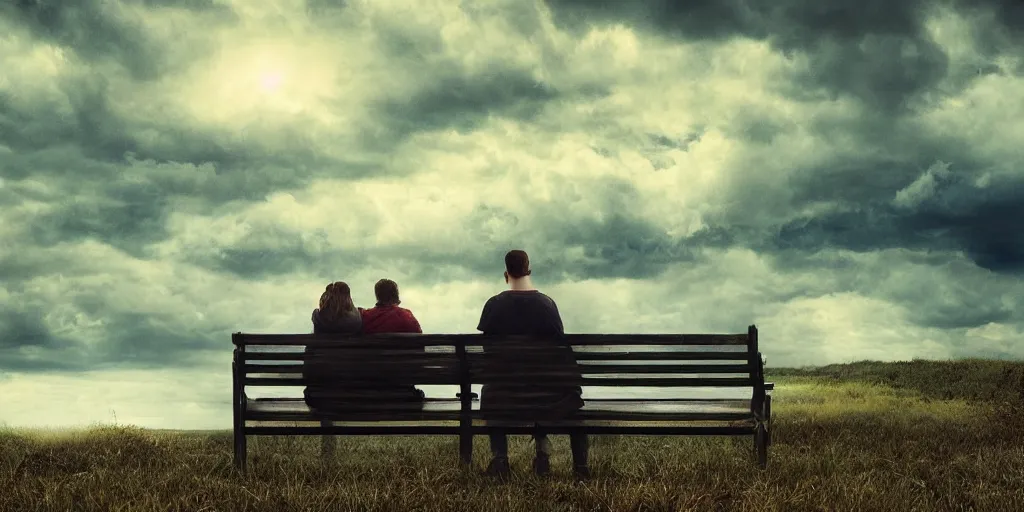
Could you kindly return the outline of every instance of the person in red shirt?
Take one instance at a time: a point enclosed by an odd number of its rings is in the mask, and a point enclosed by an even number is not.
[[[397,284],[393,281],[388,279],[381,279],[375,285],[374,289],[377,301],[375,307],[370,309],[360,309],[363,334],[388,333],[422,333],[421,327],[411,311],[400,307],[399,293]]]

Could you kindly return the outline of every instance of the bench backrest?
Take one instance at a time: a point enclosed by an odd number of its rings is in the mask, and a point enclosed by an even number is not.
[[[646,387],[755,387],[758,383],[761,359],[756,347],[756,329],[746,334],[641,335],[633,334],[572,334],[557,338],[543,339],[524,337],[479,337],[467,341],[472,384],[524,382],[524,372],[534,378],[585,386]],[[559,345],[573,347],[569,357],[576,365],[567,365],[557,349]],[[481,348],[483,353],[475,357],[472,348]]]
[[[357,384],[369,381],[391,384],[461,385],[465,391],[470,384],[535,382],[562,383],[586,386],[671,387],[753,387],[755,401],[764,396],[764,378],[755,325],[742,334],[570,334],[555,338],[535,338],[520,336],[488,336],[476,334],[401,334],[349,335],[277,334],[234,334],[236,374],[236,386],[307,386],[324,380]]]
[[[453,340],[443,335],[387,334],[354,336],[350,335],[279,334],[247,334],[237,333],[232,336],[236,347],[234,364],[242,370],[238,373],[241,386],[286,386],[359,385],[374,383],[387,385],[424,384],[457,385],[461,382],[459,360]]]

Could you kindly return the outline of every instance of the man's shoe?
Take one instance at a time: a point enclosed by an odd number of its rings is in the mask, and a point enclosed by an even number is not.
[[[507,479],[510,474],[510,466],[507,458],[496,457],[491,460],[485,472],[485,475],[498,478],[498,479],[503,480]]]
[[[542,453],[537,453],[533,462],[533,471],[538,476],[544,477],[550,475],[550,470],[549,455]]]
[[[574,466],[574,476],[577,481],[580,481],[590,479],[591,476],[589,468],[586,466]]]

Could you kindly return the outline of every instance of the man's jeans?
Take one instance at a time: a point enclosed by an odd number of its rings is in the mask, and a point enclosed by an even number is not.
[[[588,455],[589,443],[588,436],[582,430],[570,433],[570,442],[574,467],[585,467],[588,463]],[[492,457],[508,459],[508,445],[507,434],[501,433],[494,433],[489,435]],[[533,435],[536,453],[551,456],[551,443],[546,434]],[[512,423],[490,420],[487,425],[513,425],[518,423]],[[544,423],[536,423],[540,428]]]

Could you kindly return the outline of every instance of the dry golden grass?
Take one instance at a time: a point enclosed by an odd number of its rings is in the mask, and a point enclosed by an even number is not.
[[[593,481],[577,485],[569,478],[568,440],[555,436],[554,477],[544,482],[529,475],[532,447],[527,437],[512,436],[511,453],[515,478],[503,485],[477,475],[488,459],[486,438],[476,439],[474,471],[459,470],[457,439],[450,437],[350,437],[338,439],[338,455],[328,463],[319,459],[319,438],[250,438],[249,474],[243,478],[232,471],[230,433],[162,432],[119,426],[104,426],[79,432],[0,431],[0,511],[45,510],[153,510],[268,510],[678,510],[863,511],[961,510],[998,511],[1024,510],[1024,425],[1017,376],[1024,364],[970,361],[942,363],[916,362],[941,375],[932,380],[914,378],[915,364],[900,366],[901,388],[879,383],[892,378],[892,364],[872,363],[847,379],[811,372],[781,371],[767,378],[777,383],[773,406],[774,432],[767,471],[755,467],[750,439],[672,437],[595,437],[591,454]],[[1002,387],[979,402],[977,388],[997,389],[978,374],[1002,378]]]

